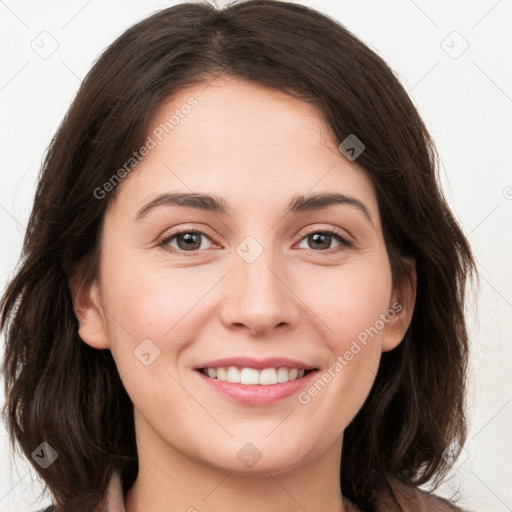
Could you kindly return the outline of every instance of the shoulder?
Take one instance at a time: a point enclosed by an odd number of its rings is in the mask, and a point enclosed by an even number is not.
[[[412,487],[396,480],[389,482],[389,491],[379,496],[377,501],[378,503],[377,512],[403,511],[404,512],[464,512],[464,510],[458,507],[450,501],[417,487]]]
[[[416,487],[410,486],[395,480],[387,480],[384,486],[379,487],[379,491],[375,490],[373,495],[374,505],[371,509],[371,512],[472,512],[472,511],[460,508],[450,501]],[[344,502],[347,512],[370,512],[369,510],[359,508],[350,500],[344,497]]]

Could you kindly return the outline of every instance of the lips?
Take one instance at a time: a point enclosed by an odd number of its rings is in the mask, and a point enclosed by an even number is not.
[[[276,403],[286,398],[294,395],[304,388],[310,385],[318,370],[312,370],[300,378],[282,383],[270,385],[247,385],[218,380],[205,375],[199,371],[194,372],[202,382],[215,392],[220,394],[237,403],[254,406],[263,406]]]
[[[275,403],[298,392],[302,388],[309,384],[319,369],[309,362],[280,357],[274,358],[257,359],[246,357],[235,357],[207,361],[196,367],[196,371],[201,380],[213,390],[241,404],[254,405],[267,405]],[[219,372],[224,372],[219,380]],[[256,377],[260,378],[257,384]],[[252,375],[243,375],[248,373]]]

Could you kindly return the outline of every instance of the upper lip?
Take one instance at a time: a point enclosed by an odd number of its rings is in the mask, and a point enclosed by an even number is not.
[[[259,370],[267,368],[278,368],[282,367],[302,369],[316,369],[315,366],[306,362],[282,357],[275,357],[260,359],[256,359],[248,357],[232,357],[208,361],[196,367],[196,369],[208,368],[225,367],[233,366],[253,368]]]

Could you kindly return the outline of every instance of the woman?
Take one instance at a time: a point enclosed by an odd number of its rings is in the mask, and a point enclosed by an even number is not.
[[[85,79],[46,156],[26,236],[22,263],[2,300],[2,327],[6,332],[6,415],[13,442],[17,441],[52,493],[55,511],[265,510],[380,511],[458,510],[455,505],[418,488],[422,484],[438,482],[465,439],[464,392],[468,348],[464,311],[465,282],[475,269],[471,251],[438,186],[436,148],[412,103],[387,64],[341,25],[308,7],[269,0],[250,0],[220,9],[204,4],[182,4],[158,12],[126,31],[106,50]]]

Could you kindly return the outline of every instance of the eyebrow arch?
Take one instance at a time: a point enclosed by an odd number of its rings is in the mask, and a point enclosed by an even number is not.
[[[133,221],[139,221],[148,214],[150,210],[163,205],[174,205],[193,208],[209,212],[218,213],[226,215],[232,215],[232,210],[220,196],[198,193],[163,193],[152,200],[141,208],[134,217]],[[298,213],[315,210],[320,210],[335,205],[346,205],[354,207],[363,213],[373,226],[373,223],[368,208],[360,201],[353,197],[337,193],[318,193],[320,194],[294,196],[288,206],[286,213]]]

